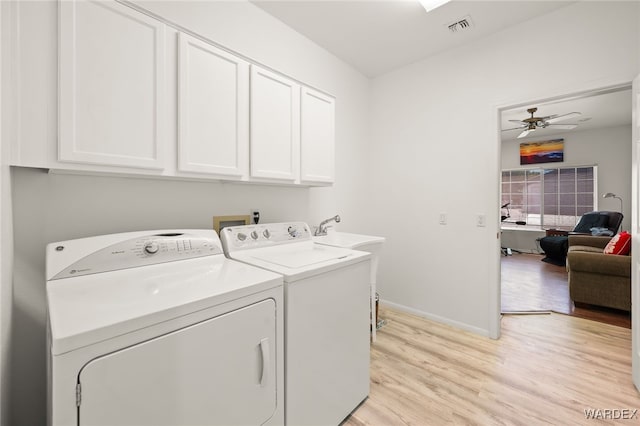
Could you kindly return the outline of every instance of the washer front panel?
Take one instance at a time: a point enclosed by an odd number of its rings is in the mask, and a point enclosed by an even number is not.
[[[283,424],[283,276],[225,258],[217,234],[212,230],[135,231],[48,244],[46,282],[48,322],[49,425],[122,423],[153,424]],[[119,397],[124,396],[137,407],[129,407],[138,417],[124,411]],[[125,392],[105,386],[112,378]],[[214,407],[215,416],[203,421]],[[183,405],[180,396],[191,399]],[[187,407],[189,412],[180,412],[181,406]],[[241,378],[245,388],[237,387]]]
[[[276,305],[274,300],[269,299],[101,357],[93,360],[83,367],[79,375],[82,395],[79,414],[82,424],[115,426],[120,425],[155,426],[220,424],[229,425],[259,425],[271,418],[276,409],[277,338],[276,333]]]

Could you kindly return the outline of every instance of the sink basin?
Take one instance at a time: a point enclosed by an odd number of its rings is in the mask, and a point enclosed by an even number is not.
[[[372,246],[371,249],[379,248],[384,243],[385,239],[384,237],[373,236],[340,232],[331,232],[323,236],[314,236],[313,239],[315,243],[331,246],[373,252],[373,250],[368,250],[366,246]]]

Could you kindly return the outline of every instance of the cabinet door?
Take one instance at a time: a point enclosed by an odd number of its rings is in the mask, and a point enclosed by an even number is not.
[[[251,166],[251,177],[266,178],[293,181],[298,178],[299,170],[299,152],[300,86],[293,81],[252,65],[251,78],[251,128],[250,132]]]
[[[93,360],[83,367],[79,375],[80,390],[79,425],[136,425],[140,426],[183,425],[263,425],[273,414],[280,401],[276,401],[276,337],[276,310],[275,301],[268,299],[255,304]]]
[[[334,150],[335,140],[334,131],[335,109],[335,99],[312,89],[303,86],[301,96],[301,182],[333,183],[334,177]]]
[[[240,177],[246,174],[248,164],[249,70],[248,63],[233,55],[188,35],[179,33],[179,137],[178,164],[181,171],[195,172]]]
[[[163,168],[163,130],[162,126],[164,110],[164,24],[115,1],[74,0],[59,2],[60,13],[59,28],[60,34],[59,57],[59,139],[58,160],[65,162],[157,169]]]

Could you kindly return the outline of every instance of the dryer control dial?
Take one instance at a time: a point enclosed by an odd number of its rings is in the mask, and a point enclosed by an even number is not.
[[[155,241],[150,241],[144,244],[144,252],[150,255],[154,254],[158,252],[160,248],[159,244]]]
[[[259,235],[258,236],[258,232],[254,230],[255,231],[252,231],[250,235],[253,240],[257,240]]]
[[[271,236],[271,234],[269,230],[267,229],[266,228],[263,232],[263,236],[267,239],[269,239]]]
[[[238,233],[237,235],[237,239],[240,241],[245,241],[247,237],[247,235],[243,233]]]

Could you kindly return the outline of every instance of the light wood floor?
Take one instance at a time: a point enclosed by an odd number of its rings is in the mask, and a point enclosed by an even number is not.
[[[543,256],[532,254],[517,254],[501,258],[501,292],[502,312],[543,311],[547,310],[599,321],[631,329],[631,315],[627,312],[596,306],[574,306],[569,294],[568,275],[565,267],[550,264],[540,261]]]
[[[389,322],[378,333],[378,340],[371,349],[371,389],[369,398],[345,421],[344,425],[440,425],[444,424],[487,425],[570,425],[617,424],[613,421],[595,421],[585,419],[584,409],[640,409],[640,397],[632,383],[630,362],[631,336],[629,329],[560,314],[515,316],[505,316],[502,320],[502,338],[494,340],[414,316],[382,308],[380,316]],[[638,417],[623,424],[639,424],[640,411]]]
[[[573,307],[569,294],[568,281],[568,275],[566,267],[542,262],[543,256],[534,254],[519,254],[515,253],[511,256],[501,256],[501,294],[503,311],[551,310],[562,313],[570,313]]]

